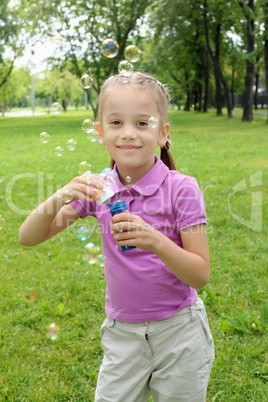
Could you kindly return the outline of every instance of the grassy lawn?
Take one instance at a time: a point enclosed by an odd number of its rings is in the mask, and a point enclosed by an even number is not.
[[[18,241],[18,229],[31,210],[78,174],[78,166],[81,161],[88,161],[96,173],[109,166],[110,159],[103,146],[89,142],[81,128],[82,121],[90,116],[83,111],[55,115],[15,118],[0,118],[0,215],[6,219],[0,234],[0,401],[93,401],[98,371],[102,357],[99,330],[104,317],[105,281],[101,266],[89,265],[81,259],[83,244],[76,236],[76,230],[82,221],[45,243],[33,248],[22,247]],[[265,117],[259,116],[251,123],[241,123],[241,115],[236,115],[229,121],[226,116],[216,117],[215,113],[202,114],[170,110],[169,117],[171,127],[172,149],[178,171],[196,177],[205,197],[208,219],[207,227],[211,258],[211,275],[209,284],[199,292],[205,303],[215,343],[216,355],[206,401],[265,401],[267,397],[267,324],[267,192],[267,140],[268,128]],[[98,226],[93,218],[83,221],[91,231],[90,241],[101,247],[101,241]],[[61,158],[54,155],[54,148],[60,144],[63,148],[70,138],[76,139],[78,145],[75,151],[65,150]],[[60,328],[58,339],[53,341],[47,334],[51,322]],[[46,145],[39,142],[39,135],[43,130],[49,132],[50,140]],[[36,301],[29,299],[34,292],[38,296]]]

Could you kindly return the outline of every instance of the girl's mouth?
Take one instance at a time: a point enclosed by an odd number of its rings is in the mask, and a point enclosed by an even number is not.
[[[120,145],[122,146],[117,146],[117,148],[118,148],[124,152],[129,153],[134,152],[142,147],[138,146],[130,145]]]

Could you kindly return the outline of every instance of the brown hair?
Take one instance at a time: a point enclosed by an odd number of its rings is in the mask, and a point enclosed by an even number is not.
[[[104,83],[101,89],[99,97],[99,121],[102,122],[102,107],[107,90],[118,85],[122,85],[131,84],[141,87],[143,89],[148,89],[154,91],[157,95],[158,103],[158,107],[160,112],[161,120],[162,125],[166,120],[170,98],[168,91],[165,85],[164,85],[157,80],[151,76],[147,74],[139,72],[127,72],[109,77]],[[160,157],[166,166],[171,170],[176,170],[175,163],[169,150],[170,144],[170,140],[168,139],[165,145],[161,148],[161,152]],[[113,167],[115,163],[112,159],[111,162],[111,166]]]

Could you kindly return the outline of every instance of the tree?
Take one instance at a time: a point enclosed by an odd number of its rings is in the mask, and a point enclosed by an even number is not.
[[[0,88],[7,82],[15,65],[16,59],[23,54],[25,47],[31,43],[35,34],[36,26],[40,27],[40,23],[36,18],[31,9],[27,8],[28,0],[1,0],[0,5],[0,67],[2,65],[0,79]]]
[[[119,62],[124,58],[124,50],[127,44],[131,44],[135,36],[135,44],[138,45],[141,39],[138,32],[138,27],[145,15],[145,10],[152,0],[86,0],[77,1],[75,0],[60,0],[53,4],[44,0],[37,2],[33,2],[33,0],[27,0],[28,6],[35,15],[38,20],[42,22],[41,26],[45,25],[46,29],[42,29],[43,34],[46,33],[47,37],[51,37],[51,33],[56,31],[61,35],[62,39],[63,58],[66,60],[66,66],[79,80],[86,71],[93,77],[94,81],[92,88],[88,91],[88,100],[96,117],[99,106],[94,101],[93,93],[98,94],[104,79],[113,73],[117,72]],[[101,42],[107,38],[112,38],[117,41],[119,48],[118,54],[113,58],[107,58],[101,54]]]
[[[62,106],[65,112],[68,107],[68,105],[72,104],[77,105],[83,101],[83,89],[81,86],[77,77],[66,69],[55,68],[52,70],[43,71],[41,75],[35,77],[35,87],[36,97],[45,100],[48,107],[50,108],[53,102],[59,102]]]
[[[17,24],[16,17],[16,10],[10,9],[8,0],[1,0],[0,7],[0,24],[1,28],[0,33],[0,63],[1,67],[0,84],[0,88],[6,83],[13,69],[15,60],[18,54],[20,49],[17,45],[17,41],[19,29]],[[12,58],[7,58],[4,63],[4,56],[7,48],[9,48],[10,53],[12,53]]]
[[[233,110],[235,103],[235,93],[239,91],[241,93],[244,89],[244,85],[245,67],[244,63],[241,63],[242,47],[242,43],[239,37],[237,39],[234,27],[232,27],[230,31],[226,33],[225,40],[223,44],[223,52],[225,61],[224,65],[226,73],[226,79],[228,83],[230,89],[231,101],[231,106]]]
[[[229,8],[226,3],[220,0],[215,1],[209,11],[208,5],[208,1],[204,0],[203,5],[203,11],[204,25],[205,35],[208,51],[213,63],[214,69],[215,82],[216,90],[216,101],[217,115],[222,115],[221,94],[221,84],[223,85],[228,115],[230,119],[232,116],[232,104],[230,99],[228,83],[224,76],[221,65],[220,56],[221,51],[222,33],[223,26],[228,22],[228,24],[225,30],[230,27],[231,24],[228,12]],[[210,43],[209,30],[208,13],[210,16],[210,23],[213,27],[214,33],[214,52]]]
[[[262,0],[262,4],[264,17],[264,30],[263,34],[264,42],[264,54],[265,72],[266,94],[266,99],[267,111],[268,109],[268,0]],[[268,113],[267,115],[267,125],[268,123]]]
[[[249,122],[253,120],[253,95],[254,73],[255,66],[254,59],[254,42],[255,44],[254,35],[254,21],[255,17],[254,12],[255,5],[254,0],[246,0],[238,2],[243,11],[244,15],[246,19],[247,27],[247,48],[246,69],[245,86],[243,100],[243,114],[242,121],[249,121]]]
[[[26,68],[18,68],[14,67],[10,75],[8,80],[1,86],[0,91],[0,108],[2,112],[2,115],[4,115],[7,108],[14,106],[20,107],[24,107],[28,106],[29,91],[30,79],[29,70]],[[1,73],[1,65],[0,67],[0,75]]]
[[[209,62],[206,56],[206,47],[203,32],[203,26],[200,22],[200,6],[199,2],[185,1],[163,0],[158,2],[154,2],[151,9],[149,9],[149,20],[154,32],[150,53],[151,57],[148,57],[146,69],[150,72],[156,73],[173,87],[174,97],[178,99],[186,96],[184,110],[189,111],[193,104],[195,109],[199,111],[203,110],[206,111],[208,106],[209,81]],[[205,95],[203,99],[203,92]]]

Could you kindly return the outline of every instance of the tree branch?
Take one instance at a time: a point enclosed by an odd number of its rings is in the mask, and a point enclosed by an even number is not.
[[[0,88],[7,82],[8,78],[10,75],[12,71],[14,64],[15,61],[17,56],[15,56],[11,63],[10,67],[6,75],[3,79],[1,83],[0,84]]]

